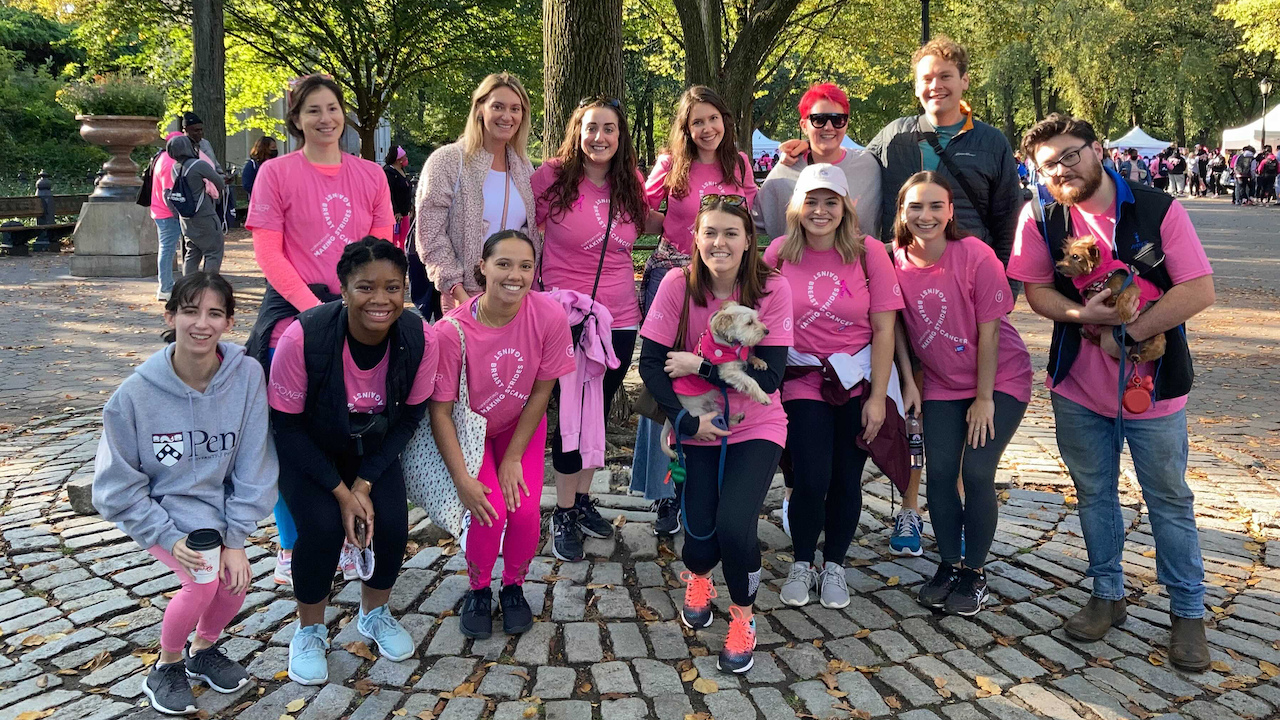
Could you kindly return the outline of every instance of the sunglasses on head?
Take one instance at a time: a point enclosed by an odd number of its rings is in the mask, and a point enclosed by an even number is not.
[[[582,108],[597,103],[617,110],[621,110],[621,102],[615,98],[609,98],[602,96],[592,96],[583,98],[578,102],[578,108]]]
[[[808,120],[814,127],[823,128],[829,121],[835,129],[840,129],[846,127],[849,117],[848,113],[816,113],[808,115]]]
[[[746,203],[746,199],[744,196],[735,194],[704,194],[701,199],[701,208],[705,209],[718,203],[734,207],[743,207]]]

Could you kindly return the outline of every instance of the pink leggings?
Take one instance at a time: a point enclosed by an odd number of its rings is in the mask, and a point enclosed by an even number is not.
[[[181,588],[169,602],[165,610],[161,632],[161,647],[165,652],[180,653],[184,648],[193,629],[197,631],[198,637],[210,642],[216,642],[222,632],[240,610],[245,598],[245,594],[233,594],[223,585],[221,578],[206,584],[196,584],[186,569],[167,551],[158,545],[150,547],[148,551],[177,574],[181,581]]]
[[[519,509],[508,513],[498,480],[497,470],[515,431],[514,427],[486,439],[484,458],[477,479],[493,491],[487,497],[497,514],[497,522],[485,527],[473,519],[467,533],[466,556],[471,589],[480,589],[490,586],[492,572],[501,547],[504,556],[503,585],[522,584],[529,564],[536,553],[541,529],[540,505],[545,469],[546,419],[544,418],[534,432],[520,461],[529,496],[521,495]]]

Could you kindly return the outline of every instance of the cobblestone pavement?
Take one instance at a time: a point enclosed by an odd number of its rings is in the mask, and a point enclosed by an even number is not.
[[[620,517],[616,540],[588,541],[589,563],[562,564],[545,553],[530,568],[525,592],[540,621],[526,635],[471,642],[459,633],[456,611],[467,585],[461,557],[413,510],[414,544],[390,602],[419,643],[416,656],[399,664],[373,658],[352,625],[359,588],[339,585],[326,620],[331,629],[330,684],[304,688],[286,679],[287,645],[295,626],[293,599],[272,583],[274,526],[265,520],[249,550],[256,583],[222,647],[247,665],[256,681],[232,696],[205,691],[197,701],[207,716],[259,720],[337,720],[521,718],[685,718],[902,717],[910,720],[1156,718],[1201,720],[1280,716],[1280,497],[1274,473],[1258,464],[1275,445],[1275,425],[1252,427],[1240,434],[1210,433],[1240,417],[1270,418],[1266,365],[1276,312],[1274,259],[1228,230],[1242,218],[1262,229],[1275,223],[1265,208],[1234,213],[1228,206],[1203,200],[1190,206],[1218,270],[1219,306],[1194,326],[1202,375],[1192,414],[1198,441],[1190,463],[1209,584],[1206,598],[1214,665],[1204,674],[1182,674],[1165,661],[1168,598],[1156,580],[1151,529],[1126,458],[1122,489],[1129,532],[1124,561],[1132,603],[1128,621],[1097,643],[1074,643],[1060,625],[1086,601],[1089,584],[1072,487],[1058,456],[1047,399],[1040,389],[1001,469],[1001,517],[989,573],[997,603],[971,620],[936,615],[916,605],[912,596],[937,563],[929,527],[924,558],[894,558],[887,553],[889,490],[882,476],[867,472],[862,528],[847,565],[854,600],[844,611],[781,606],[776,592],[790,560],[788,539],[771,516],[760,518],[760,536],[766,551],[755,668],[743,677],[717,673],[714,658],[726,631],[726,589],[711,629],[684,632],[674,616],[681,597],[679,543],[657,543],[649,530],[653,517],[643,500],[625,495],[625,469],[599,473],[594,493],[607,517]],[[0,260],[4,303],[24,320],[6,323],[0,354],[0,418],[22,426],[0,435],[0,720],[155,718],[139,691],[144,672],[155,659],[162,610],[179,583],[167,569],[108,523],[71,511],[67,485],[91,477],[103,396],[157,345],[152,281],[89,282],[55,277],[65,258]],[[231,243],[227,268],[244,301],[236,336],[243,339],[259,292],[247,243]],[[1022,312],[1016,320],[1033,347],[1045,342],[1042,324]],[[776,508],[781,489],[774,487],[768,508]]]

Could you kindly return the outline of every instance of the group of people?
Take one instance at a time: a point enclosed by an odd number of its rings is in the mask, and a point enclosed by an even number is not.
[[[1129,148],[1123,152],[1114,148],[1104,162],[1105,166],[1118,172],[1125,178],[1133,182],[1153,187],[1176,197],[1217,197],[1230,193],[1234,205],[1269,205],[1277,202],[1279,161],[1271,146],[1265,145],[1260,153],[1252,146],[1246,146],[1237,152],[1211,148],[1198,144],[1191,153],[1176,147],[1167,148],[1149,158],[1140,155],[1137,149]]]
[[[459,616],[465,636],[488,638],[496,610],[508,635],[525,631],[534,619],[520,587],[540,540],[545,447],[551,448],[556,500],[550,523],[553,553],[563,562],[583,561],[583,539],[615,532],[590,498],[591,475],[604,464],[606,417],[639,345],[639,373],[654,409],[639,420],[631,487],[656,504],[655,534],[684,532],[682,624],[698,630],[713,623],[714,569],[721,566],[730,597],[728,634],[717,664],[725,672],[752,668],[761,561],[756,522],[778,467],[789,485],[782,520],[794,539],[796,557],[777,591],[787,605],[847,606],[845,558],[860,521],[863,465],[872,456],[904,492],[888,543],[895,554],[922,555],[921,473],[906,469],[906,422],[923,421],[928,508],[940,563],[917,599],[940,612],[973,616],[989,599],[984,568],[997,526],[996,468],[1031,399],[1031,357],[1008,317],[1022,288],[1033,311],[1054,321],[1049,378],[1061,454],[1077,486],[1093,597],[1064,627],[1073,638],[1095,641],[1126,617],[1118,482],[1121,445],[1127,441],[1152,519],[1158,576],[1171,597],[1170,662],[1195,671],[1207,667],[1201,560],[1188,485],[1185,401],[1192,375],[1184,322],[1214,301],[1211,269],[1185,211],[1175,200],[1104,167],[1104,151],[1087,122],[1054,114],[1029,129],[1019,150],[1034,162],[1051,199],[1022,204],[1015,156],[1001,132],[975,119],[967,104],[968,58],[962,46],[940,36],[911,58],[922,113],[891,122],[863,151],[840,148],[850,116],[847,96],[833,84],[814,85],[799,102],[801,139],[783,143],[781,160],[758,189],[726,103],[713,89],[694,85],[681,96],[666,149],[646,178],[639,170],[623,104],[614,98],[585,98],[571,115],[556,155],[535,169],[526,152],[533,104],[519,79],[505,72],[487,76],[474,91],[462,137],[428,156],[412,209],[394,205],[386,171],[338,149],[346,111],[341,89],[329,77],[308,76],[294,88],[286,125],[302,147],[258,168],[247,222],[268,287],[246,349],[219,339],[233,324],[231,287],[214,272],[183,275],[165,304],[171,344],[144,363],[108,402],[94,485],[94,504],[183,580],[165,612],[161,656],[144,689],[155,708],[176,714],[195,710],[188,677],[230,693],[248,678],[215,644],[252,580],[242,546],[260,518],[274,510],[280,546],[275,579],[294,588],[300,620],[289,647],[289,677],[305,685],[327,681],[325,608],[336,571],[363,582],[357,628],[394,662],[411,656],[415,642],[386,606],[408,542],[406,479],[399,457],[424,419],[470,522],[463,545],[470,587]],[[1160,289],[1165,297],[1146,308],[1117,308],[1064,274],[1064,246],[1083,237]],[[415,264],[439,294],[444,318],[433,324],[403,307]],[[636,287],[631,250],[639,234],[662,235]],[[1156,362],[1126,362],[1156,334],[1168,345]],[[482,448],[458,422],[483,421],[482,461],[474,475],[466,457]],[[212,582],[208,578],[208,530],[222,539]],[[405,252],[391,241],[404,218],[414,218]],[[1130,374],[1145,404],[1114,391]],[[504,560],[495,602],[493,573],[499,554]]]

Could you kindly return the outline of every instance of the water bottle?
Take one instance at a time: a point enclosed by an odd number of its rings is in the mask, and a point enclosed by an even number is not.
[[[923,426],[916,412],[909,412],[906,418],[906,427],[908,436],[910,453],[910,466],[912,470],[923,469],[924,463]]]

